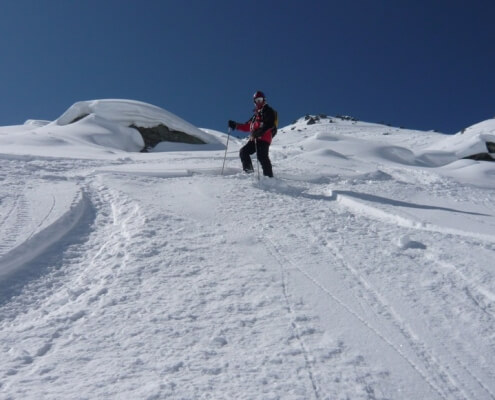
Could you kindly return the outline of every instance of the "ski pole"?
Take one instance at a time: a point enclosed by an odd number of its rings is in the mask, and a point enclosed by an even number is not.
[[[225,153],[223,163],[221,175],[223,175],[224,171],[225,164],[227,152],[228,148],[229,140],[232,129],[229,127],[228,131],[228,135],[227,140]]]
[[[255,137],[255,147],[257,163],[257,172],[258,182],[260,179],[260,169],[258,155],[257,143],[257,139]]]

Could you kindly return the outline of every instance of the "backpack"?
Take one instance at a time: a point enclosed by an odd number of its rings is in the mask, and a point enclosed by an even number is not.
[[[277,134],[278,126],[278,112],[274,109],[272,108],[274,115],[274,128],[272,130],[272,139]]]

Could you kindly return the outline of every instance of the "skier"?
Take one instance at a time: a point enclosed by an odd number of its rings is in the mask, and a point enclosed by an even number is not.
[[[263,92],[258,91],[253,95],[253,100],[255,105],[254,114],[246,123],[238,123],[229,119],[228,126],[232,129],[246,132],[250,132],[249,141],[241,148],[239,153],[243,169],[246,173],[250,173],[254,172],[251,155],[257,152],[257,157],[262,167],[264,176],[273,177],[272,165],[269,156],[269,147],[276,129],[275,124],[275,111],[266,103],[266,98]]]

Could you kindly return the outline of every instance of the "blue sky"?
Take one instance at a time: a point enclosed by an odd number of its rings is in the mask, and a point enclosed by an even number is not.
[[[55,119],[76,101],[106,98],[123,98],[144,101],[166,109],[198,126],[226,131],[228,118],[243,121],[249,118],[252,108],[252,94],[257,90],[264,90],[271,104],[278,110],[281,125],[285,125],[308,113],[345,114],[370,122],[383,122],[402,127],[454,133],[469,125],[495,116],[495,45],[494,2],[477,0],[318,1],[258,0],[233,1],[177,0],[6,0],[0,6],[0,125],[21,124],[27,119]]]

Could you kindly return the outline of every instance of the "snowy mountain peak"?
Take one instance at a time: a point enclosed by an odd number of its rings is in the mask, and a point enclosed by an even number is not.
[[[359,121],[355,118],[350,116],[340,115],[333,116],[329,116],[325,114],[307,114],[294,122],[293,121],[293,125],[300,124],[312,125],[318,123],[333,123],[337,121],[349,121],[355,122]]]

